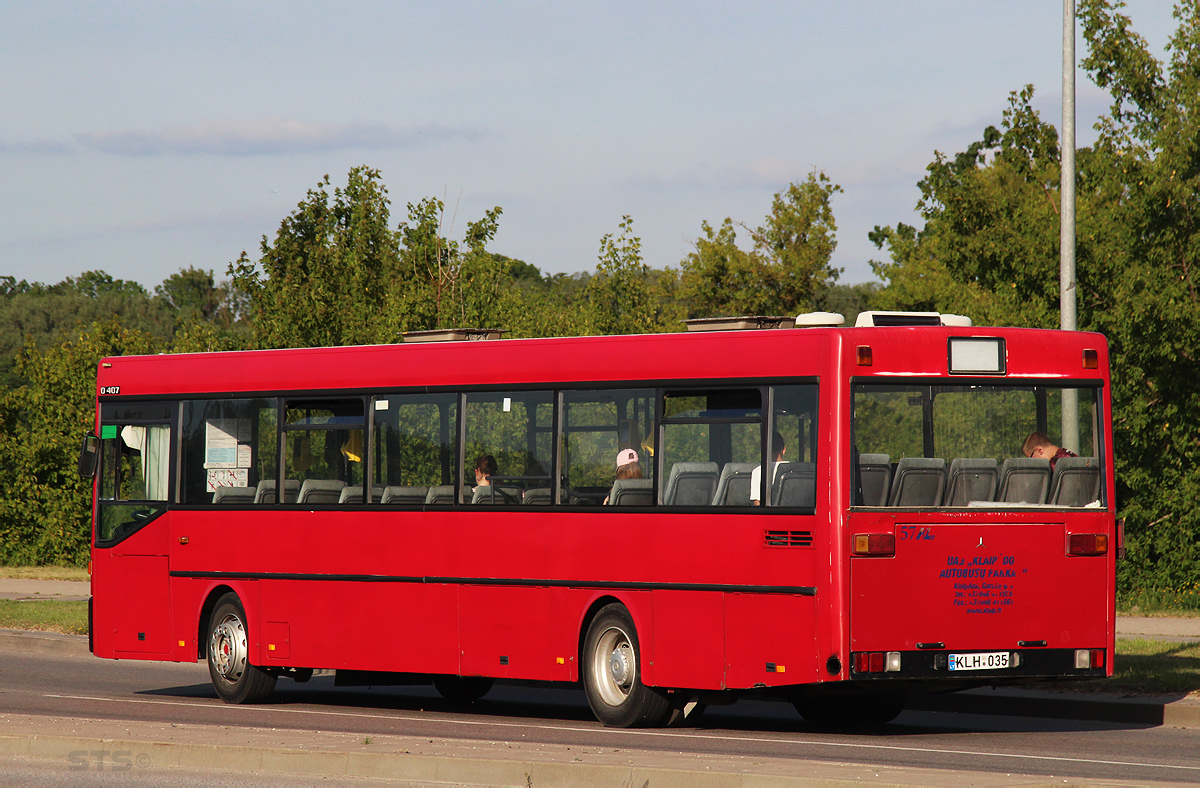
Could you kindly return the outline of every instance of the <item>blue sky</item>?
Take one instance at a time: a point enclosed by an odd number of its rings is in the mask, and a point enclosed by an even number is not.
[[[405,217],[405,205],[430,195],[445,199],[450,236],[495,204],[504,208],[493,249],[554,273],[594,269],[600,238],[630,214],[650,266],[678,266],[705,221],[761,222],[774,193],[819,168],[845,190],[832,203],[839,228],[835,262],[848,283],[872,280],[868,260],[882,256],[866,238],[875,224],[916,223],[917,183],[936,150],[957,153],[999,120],[1009,92],[1033,82],[1044,118],[1059,123],[1062,4],[1040,0],[916,0],[817,2],[385,2],[1,2],[0,161],[5,196],[0,216],[0,274],[49,283],[96,268],[152,287],[185,266],[213,269],[219,278],[244,249],[256,259],[259,244],[327,172],[336,186],[359,163],[380,169],[393,201],[393,224]],[[1124,10],[1159,57],[1174,26],[1168,2],[1134,0]],[[1080,143],[1108,100],[1080,71],[1078,87]]]

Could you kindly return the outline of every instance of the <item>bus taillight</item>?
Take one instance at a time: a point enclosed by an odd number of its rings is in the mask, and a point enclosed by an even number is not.
[[[1108,547],[1108,534],[1070,534],[1068,538],[1068,555],[1103,555],[1107,553]]]
[[[1077,649],[1075,652],[1075,667],[1078,669],[1101,668],[1105,667],[1105,649]]]
[[[856,673],[898,672],[901,668],[901,652],[854,652],[852,656],[852,669]]]
[[[895,535],[890,533],[868,533],[853,535],[853,554],[863,556],[895,556]]]

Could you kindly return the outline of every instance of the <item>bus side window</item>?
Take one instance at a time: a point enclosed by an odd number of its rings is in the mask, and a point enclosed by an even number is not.
[[[667,479],[660,492],[660,499],[663,506],[719,506],[718,495],[728,497],[730,478],[747,465],[752,475],[754,466],[763,462],[762,430],[764,390],[759,388],[726,388],[722,389],[678,389],[664,391],[662,435],[663,470]],[[718,493],[723,469],[732,464],[733,468],[726,477],[726,488]],[[754,499],[751,484],[747,484],[747,506]]]
[[[372,484],[385,506],[448,506],[454,503],[453,489],[458,479],[457,445],[458,397],[454,394],[390,394],[373,397],[370,411],[374,424],[374,444],[372,448]]]
[[[602,389],[563,392],[562,456],[562,472],[567,485],[561,501],[579,505],[603,505],[628,506],[653,506],[653,477],[655,465],[653,454],[655,391],[651,389]]]
[[[301,506],[338,504],[345,486],[362,486],[364,471],[364,401],[360,398],[289,400],[285,413],[284,434],[284,476],[286,480],[300,482],[297,501]]]
[[[485,505],[522,505],[525,490],[548,488],[551,484],[554,414],[554,396],[550,391],[473,392],[465,397],[465,454],[462,460],[464,484],[464,502]]]
[[[255,399],[240,398],[236,399],[212,399],[187,401],[182,404],[181,479],[180,502],[189,505],[215,504],[229,506],[253,504],[259,487],[276,483],[277,462],[277,400],[270,398]]]

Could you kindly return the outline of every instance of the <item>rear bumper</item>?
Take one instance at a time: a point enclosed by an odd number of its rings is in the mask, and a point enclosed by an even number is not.
[[[855,661],[851,661],[851,678],[856,681],[884,682],[907,679],[929,679],[958,680],[973,684],[989,684],[1011,679],[1052,678],[1101,678],[1108,675],[1107,665],[1111,660],[1111,652],[1106,649],[1088,649],[1102,651],[1105,655],[1104,666],[1082,668],[1076,667],[1076,649],[1050,648],[1027,648],[1008,651],[1010,666],[1002,668],[950,670],[950,655],[965,652],[948,650],[918,650],[887,653],[899,655],[899,670],[889,670],[877,672],[859,671],[855,669]]]

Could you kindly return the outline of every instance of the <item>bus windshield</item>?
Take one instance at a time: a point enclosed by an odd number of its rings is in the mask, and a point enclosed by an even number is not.
[[[853,387],[853,430],[854,452],[851,499],[854,506],[919,508],[938,507],[1004,508],[1025,506],[1098,507],[1104,506],[1100,467],[1100,389],[1041,385],[950,385],[923,383],[864,383]]]

